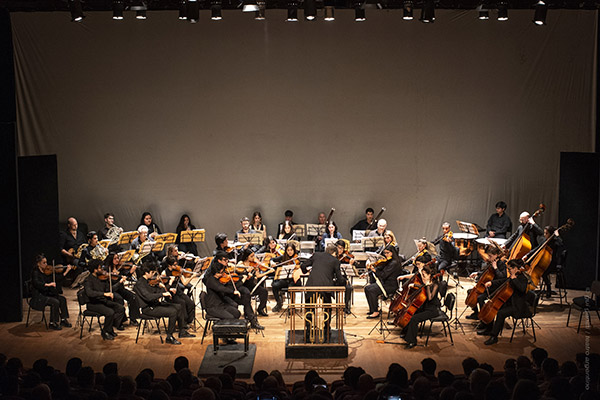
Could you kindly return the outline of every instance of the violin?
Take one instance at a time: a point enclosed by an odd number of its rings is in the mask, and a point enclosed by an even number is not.
[[[44,268],[42,272],[47,276],[52,275],[56,273],[63,273],[65,267],[62,265],[55,265],[57,266],[47,264]]]
[[[345,263],[347,264],[351,262],[351,261],[355,259],[355,257],[354,255],[347,252],[345,252],[338,258],[341,263]]]
[[[169,280],[170,278],[167,276],[162,276],[158,274],[156,274],[156,275],[149,279],[148,282],[151,286],[155,286],[161,284],[166,284]]]
[[[194,272],[190,269],[186,269],[178,265],[175,265],[171,271],[172,275],[172,276],[177,277],[183,276],[185,278],[189,278],[198,274]]]

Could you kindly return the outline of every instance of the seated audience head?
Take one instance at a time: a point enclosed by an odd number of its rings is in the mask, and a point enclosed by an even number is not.
[[[462,365],[463,371],[465,376],[468,377],[470,376],[471,372],[479,366],[479,362],[475,359],[471,357],[467,357],[462,361]]]
[[[184,356],[180,356],[176,358],[174,362],[174,370],[177,372],[184,368],[189,368],[189,360]]]
[[[433,376],[434,377],[437,366],[436,361],[431,358],[426,358],[421,361],[422,370],[428,375]]]

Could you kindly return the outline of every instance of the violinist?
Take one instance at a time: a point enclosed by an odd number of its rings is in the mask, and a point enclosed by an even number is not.
[[[512,222],[509,216],[505,213],[507,206],[504,201],[500,201],[495,204],[496,213],[492,214],[489,218],[486,225],[487,237],[496,238],[506,238],[507,233],[512,232]]]
[[[338,240],[336,243],[336,256],[341,263],[347,264],[354,265],[355,261],[355,257],[346,250],[346,241],[342,240]],[[351,303],[353,288],[351,281],[348,277],[344,275],[344,271],[342,268],[341,272],[346,282],[345,285],[346,289],[345,294],[345,307],[344,311],[347,315],[351,313]]]
[[[61,330],[62,326],[69,327],[73,326],[68,322],[69,314],[66,299],[62,294],[62,288],[60,284],[56,282],[55,277],[54,266],[49,266],[46,258],[44,254],[40,254],[35,257],[35,266],[31,275],[32,290],[30,307],[36,310],[43,310],[45,306],[50,306],[50,317],[49,328],[55,330]]]
[[[166,270],[168,266],[167,262],[169,257],[173,257],[177,259],[177,265],[182,266],[184,265],[186,260],[184,258],[183,253],[178,252],[178,247],[174,245],[169,245],[166,250],[166,254],[163,258],[161,262],[161,269],[162,271]]]
[[[394,246],[399,254],[399,249],[397,243],[394,233],[390,230],[386,230],[383,236],[384,240],[384,244],[379,248],[378,248],[376,252],[380,254],[382,253],[385,248],[389,245]]]
[[[195,230],[196,228],[187,214],[183,214],[181,217],[179,222],[176,228],[178,249],[185,253],[190,253],[194,255],[194,256],[198,256],[198,252],[197,248],[196,243],[192,242],[186,243],[180,243],[180,236],[181,232]]]
[[[256,211],[253,213],[251,227],[254,231],[258,232],[262,232],[263,239],[263,243],[265,243],[267,239],[267,229],[265,224],[263,224],[261,212]]]
[[[154,223],[153,218],[150,212],[144,212],[141,217],[140,221],[139,226],[145,226],[148,230],[148,236],[150,239],[154,241],[156,237],[162,233],[160,229],[156,223]]]
[[[383,253],[385,260],[377,264],[374,273],[376,278],[374,283],[371,283],[365,286],[364,291],[369,307],[369,314],[367,318],[371,319],[379,317],[381,310],[379,310],[378,297],[382,295],[389,298],[398,288],[397,278],[404,273],[399,256],[394,246],[389,246],[384,249]]]
[[[509,250],[511,247],[522,234],[528,234],[530,238],[532,248],[537,247],[538,243],[538,237],[543,235],[543,230],[536,224],[534,219],[530,216],[529,212],[525,211],[520,214],[519,220],[520,224],[517,229],[507,240],[507,241],[501,246]]]
[[[127,289],[124,284],[128,277],[132,277],[137,267],[133,264],[129,270],[121,264],[119,256],[117,253],[109,253],[109,254],[104,261],[105,269],[110,272],[110,276],[112,280],[112,290],[115,295],[115,301],[116,301],[123,305],[125,300],[127,301],[129,314],[129,325],[133,326],[137,326],[140,313],[139,303],[137,297],[133,291]],[[128,318],[124,318],[125,321]]]
[[[271,253],[274,256],[272,257],[281,256],[284,254],[284,247],[279,244],[276,239],[272,236],[268,236],[267,239],[266,244],[259,249],[256,253],[257,254]]]
[[[185,277],[183,274],[182,267],[179,265],[177,257],[173,256],[168,256],[166,262],[166,268],[162,274],[170,278],[166,286],[172,295],[169,301],[180,305],[184,311],[186,316],[185,321],[188,325],[193,323],[195,318],[195,303],[188,295],[184,294],[184,290],[189,286],[193,276]]]
[[[416,241],[418,252],[406,262],[412,261],[413,268],[419,268],[428,263],[432,261],[432,257],[427,248],[428,244],[426,238],[422,238]]]
[[[84,288],[85,294],[88,298],[87,307],[88,310],[99,313],[105,317],[104,323],[102,326],[101,335],[104,340],[113,340],[117,335],[113,328],[115,327],[119,330],[125,330],[122,324],[125,316],[125,312],[124,307],[115,300],[115,293],[111,290],[110,275],[104,268],[100,260],[90,260],[89,267],[91,273],[85,282]]]
[[[287,223],[292,226],[297,224],[293,220],[293,211],[289,210],[286,210],[284,214],[285,218],[283,222],[279,224],[278,229],[277,236],[279,237],[283,234],[284,226]]]
[[[498,342],[498,336],[504,325],[505,319],[511,315],[515,318],[519,318],[523,315],[527,315],[529,311],[529,307],[526,301],[526,297],[528,280],[524,273],[520,273],[520,269],[524,266],[524,262],[518,259],[514,259],[507,262],[507,269],[508,281],[513,290],[512,296],[502,306],[497,313],[493,326],[490,332],[490,337],[483,343],[486,345],[491,345]]]
[[[278,239],[281,240],[297,240],[297,237],[292,225],[293,224],[287,221],[283,223],[282,231],[279,235]]]
[[[213,250],[213,255],[216,255],[220,251],[225,252],[229,259],[234,259],[237,257],[236,248],[230,248],[227,236],[225,233],[218,233],[215,237],[215,241],[216,247],[214,251]]]
[[[477,304],[473,310],[473,313],[466,317],[467,319],[478,320],[478,311],[482,308],[486,301],[505,280],[507,276],[506,263],[500,257],[500,250],[496,247],[488,246],[486,250],[487,260],[487,265],[492,268],[493,274],[493,278],[490,280],[484,283],[485,291],[477,297]],[[480,272],[475,272],[469,276],[473,279],[479,280]],[[480,330],[487,331],[491,330],[491,326],[485,326],[481,325],[477,328]]]
[[[438,269],[440,271],[448,269],[452,263],[456,258],[458,251],[454,244],[454,240],[452,231],[450,230],[451,226],[448,222],[444,222],[441,227],[442,229],[442,235],[441,235],[433,241],[433,244],[438,245],[439,262]]]
[[[252,329],[257,329],[261,330],[265,328],[259,324],[253,309],[252,310],[250,291],[239,282],[234,283],[234,275],[228,271],[229,259],[228,254],[222,251],[218,251],[215,255],[210,266],[207,270],[204,277],[203,282],[207,290],[206,301],[205,305],[207,314],[216,318],[226,319],[229,318],[239,318],[240,314],[237,309],[237,305],[243,305],[245,318],[249,321]]]
[[[325,239],[332,238],[339,239],[337,240],[342,239],[342,235],[341,234],[338,230],[337,224],[333,221],[331,221],[327,224],[327,228],[326,230],[323,234],[320,243],[319,247],[319,251],[324,251],[325,247]]]
[[[287,288],[291,285],[301,285],[300,281],[294,283],[292,278],[285,278],[281,279],[276,279],[272,284],[272,289],[274,297],[277,303],[272,309],[273,313],[280,311],[283,305],[283,298],[280,292],[282,289]],[[298,256],[298,252],[294,243],[287,243],[285,247],[284,254],[281,256],[270,259],[272,264],[277,264],[290,265],[295,263],[299,266]]]
[[[425,289],[426,297],[425,301],[419,308],[411,318],[409,322],[403,330],[404,338],[407,343],[407,349],[410,349],[416,346],[417,342],[417,333],[419,325],[422,322],[435,317],[439,315],[440,302],[438,295],[439,285],[437,280],[432,279],[433,269],[428,265],[424,265],[420,272],[421,278]],[[409,285],[414,285],[416,284],[410,283]]]
[[[184,327],[185,313],[182,307],[178,304],[164,301],[171,298],[172,294],[160,280],[156,268],[156,263],[149,261],[143,264],[140,269],[142,275],[135,284],[134,289],[141,307],[143,314],[158,318],[168,318],[166,343],[177,345],[182,344],[173,335],[177,324],[179,327],[179,338],[195,337],[195,335],[188,333]]]
[[[552,294],[550,276],[551,273],[556,273],[557,265],[561,264],[564,251],[564,243],[561,237],[555,235],[556,228],[552,226],[546,226],[543,233],[545,240],[552,238],[548,243],[547,246],[552,249],[552,256],[550,264],[544,272],[542,277],[547,289],[545,294],[546,298],[550,298]],[[528,254],[524,256],[523,260],[526,261],[538,250],[539,246],[532,249]]]
[[[259,299],[259,303],[257,311],[257,314],[261,316],[268,316],[266,307],[268,298],[268,292],[264,285],[258,285],[258,280],[269,274],[270,268],[263,264],[259,263],[255,256],[255,253],[250,249],[244,249],[241,254],[241,260],[238,264],[238,266],[242,267],[246,272],[245,278],[243,284],[251,293],[254,289],[254,294],[258,295]]]

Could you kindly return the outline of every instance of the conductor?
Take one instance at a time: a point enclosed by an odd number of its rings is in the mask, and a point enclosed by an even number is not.
[[[337,249],[335,245],[329,244],[326,248],[325,252],[317,252],[313,254],[311,258],[302,262],[301,266],[303,273],[308,273],[308,267],[312,267],[310,274],[306,282],[306,286],[311,287],[345,286],[345,279],[341,273],[340,266],[340,262],[337,258]],[[306,300],[310,303],[315,303],[320,299],[325,303],[331,303],[332,292],[318,292],[306,291]],[[323,339],[326,343],[329,339],[331,312],[331,308],[323,308],[324,313],[322,320],[324,321],[323,330]],[[307,332],[313,331],[315,327],[313,323],[316,309],[307,308],[307,312],[305,317]],[[306,342],[314,343],[321,340],[316,335],[305,335]]]

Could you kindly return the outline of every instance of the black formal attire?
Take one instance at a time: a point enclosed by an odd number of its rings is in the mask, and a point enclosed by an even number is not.
[[[119,283],[113,285],[113,292],[115,296],[115,301],[116,301],[124,306],[124,301],[127,301],[129,314],[129,320],[133,322],[136,321],[140,318],[140,308],[138,300],[136,294],[130,290],[128,290],[121,282],[117,282]],[[125,271],[121,270],[120,275],[124,277]]]
[[[196,243],[194,242],[182,243],[180,241],[180,235],[182,231],[184,231],[183,227],[179,226],[178,226],[176,230],[177,236],[177,242],[178,248],[179,250],[184,252],[185,253],[190,253],[194,255],[194,256],[198,256],[198,252]],[[196,229],[195,225],[190,224],[189,227],[192,230]]]
[[[278,229],[277,236],[278,238],[283,232],[283,228],[285,224],[285,221],[278,225]],[[293,221],[288,222],[292,225],[292,228],[295,225],[297,225],[297,223]]]
[[[81,245],[87,242],[86,236],[81,231],[77,230],[75,238],[68,230],[60,232],[59,241],[59,249],[69,251],[70,249],[74,249],[74,257]],[[66,275],[59,278],[60,281],[65,281],[65,284],[70,284],[77,276],[83,272],[82,268],[72,268]],[[79,263],[78,259],[71,260],[61,252],[64,265],[70,264],[77,267]]]
[[[225,248],[218,246],[213,251],[213,256],[214,256],[220,251],[226,252],[228,258],[231,259],[236,259],[238,255],[237,250],[238,249],[234,249],[228,252],[227,252]]]
[[[92,247],[89,245],[82,249],[80,257],[78,260],[78,267],[82,270],[87,270],[88,268],[88,263],[93,259],[92,254],[92,250],[96,247]]]
[[[87,278],[84,285],[85,294],[89,300],[87,304],[87,309],[99,313],[105,317],[104,325],[101,330],[105,333],[114,333],[113,327],[119,327],[122,323],[124,319],[125,313],[124,307],[116,301],[105,296],[104,293],[110,292],[109,280],[103,281],[93,274],[90,274]]]
[[[512,295],[508,301],[502,306],[498,312],[494,322],[491,334],[492,336],[497,337],[504,325],[504,322],[507,317],[512,316],[516,318],[520,318],[526,316],[530,312],[529,307],[526,301],[526,297],[528,281],[524,274],[519,274],[513,279],[507,278],[514,291]]]
[[[494,277],[492,278],[490,287],[486,290],[477,296],[477,302],[478,310],[476,307],[474,310],[474,314],[467,318],[477,317],[478,311],[482,309],[485,303],[494,293],[506,280],[507,276],[507,270],[506,263],[502,260],[497,260],[497,267],[494,271]],[[488,331],[492,329],[493,321],[488,324],[480,323],[478,329],[488,330]]]
[[[181,283],[180,279],[176,277],[172,284],[167,284],[168,290],[175,289],[175,294],[171,290],[172,295],[172,299],[169,301],[178,304],[184,309],[186,316],[185,320],[187,324],[193,323],[195,318],[195,303],[188,295],[184,294],[185,286]],[[171,278],[173,275],[172,271],[168,268],[165,268],[165,274]]]
[[[440,271],[448,269],[457,256],[458,252],[457,248],[455,246],[454,237],[449,241],[442,240],[446,235],[444,234],[435,239],[433,243],[438,245],[438,249],[439,261],[438,270]]]
[[[344,300],[345,298],[345,309],[346,313],[350,313],[353,289],[352,283],[350,278],[345,274],[344,270],[340,267],[341,273],[345,281],[345,287],[346,287]]]
[[[303,272],[307,274],[308,267],[312,267],[310,273],[306,282],[306,286],[313,287],[322,287],[338,285],[344,286],[346,282],[340,270],[340,261],[328,253],[320,252],[312,254],[312,257],[302,262],[301,267]],[[312,303],[316,303],[318,297],[322,298],[323,303],[331,303],[332,296],[332,292],[316,292],[308,291],[306,294],[306,301]],[[323,327],[324,331],[324,338],[326,342],[329,337],[331,317],[331,308],[327,307],[323,309],[329,316]],[[306,316],[307,327],[310,327],[311,316],[310,314]],[[307,308],[307,312],[313,311],[314,316],[314,311]]]
[[[563,253],[565,248],[563,240],[559,237],[553,236],[550,240],[547,245],[552,251],[552,256],[551,261],[549,265],[543,274],[542,278],[547,287],[547,296],[551,295],[551,288],[550,273],[556,273],[557,265],[561,264],[563,260],[562,259]],[[531,261],[531,258],[540,247],[544,243],[542,243],[527,254],[527,261]]]
[[[204,302],[205,311],[208,317],[223,319],[236,319],[240,318],[241,314],[238,309],[238,304],[233,300],[234,294],[234,290],[232,286],[222,284],[214,275],[215,272],[209,269],[205,275],[203,282],[206,288],[205,304]]]
[[[388,297],[394,294],[398,287],[397,277],[405,273],[399,260],[392,258],[392,259],[383,263],[378,265],[374,273],[379,279],[386,292]],[[378,300],[378,296],[383,295],[383,292],[377,283],[372,283],[364,287],[365,296],[369,305],[369,314],[377,312],[379,307]]]
[[[353,231],[357,230],[362,231],[366,230],[370,225],[371,227],[376,226],[374,221],[370,224],[368,223],[366,218],[359,221],[350,229],[350,234],[352,238],[353,236]]]
[[[211,266],[205,274],[204,282],[206,286],[207,282],[212,283],[209,277],[226,287],[226,290],[219,293],[226,294],[235,304],[243,306],[245,319],[253,323],[256,319],[256,315],[251,304],[251,299],[250,290],[246,287],[239,281],[235,284],[235,288],[232,282],[230,281],[224,285],[214,278],[214,274],[220,271],[222,266],[214,259]],[[240,296],[234,295],[235,289],[240,293]],[[234,305],[230,301],[229,304]]]
[[[528,234],[530,238],[531,246],[533,248],[537,247],[538,243],[538,237],[543,236],[543,230],[536,224],[531,225],[529,222],[525,224],[520,224],[517,229],[507,240],[504,244],[505,248],[510,249],[518,238],[520,237],[522,233]]]
[[[245,280],[243,286],[251,292],[256,287],[253,294],[251,296],[257,295],[259,299],[258,310],[262,310],[266,313],[266,307],[268,299],[268,292],[264,285],[264,283],[257,287],[256,286],[259,280],[253,275]]]
[[[176,303],[170,303],[166,301],[162,301],[165,290],[158,286],[151,286],[145,277],[140,277],[134,287],[134,290],[138,298],[139,303],[143,313],[150,316],[159,318],[164,317],[168,318],[167,334],[171,337],[175,329],[176,322],[181,332],[185,324],[185,313],[183,307]]]
[[[278,279],[274,280],[272,284],[272,288],[273,294],[277,304],[274,310],[276,312],[280,309],[283,303],[283,299],[281,294],[281,290],[289,287],[290,286],[302,286],[301,278],[297,282],[293,282],[293,280],[290,276],[290,278]],[[275,264],[279,264],[283,262],[285,255],[272,258],[272,260]],[[282,267],[291,265],[295,262],[290,261],[290,262],[281,266]]]
[[[45,286],[45,284],[53,282],[53,278],[52,275],[46,275],[36,266],[32,272],[31,278],[32,282],[32,291],[30,304],[33,309],[38,310],[42,310],[46,305],[50,306],[50,322],[59,323],[61,319],[67,319],[69,316],[66,298],[62,294],[62,289],[58,282],[56,287]]]
[[[493,213],[489,218],[487,222],[486,229],[488,236],[490,231],[494,231],[494,238],[505,238],[508,232],[512,231],[512,222],[509,216],[504,212],[501,217],[497,213]]]
[[[438,290],[439,286],[437,282],[426,286],[425,288],[427,296],[427,299],[415,313],[411,318],[404,330],[405,335],[405,339],[409,344],[416,343],[418,328],[420,323],[435,317],[439,314],[440,303],[438,295]]]

